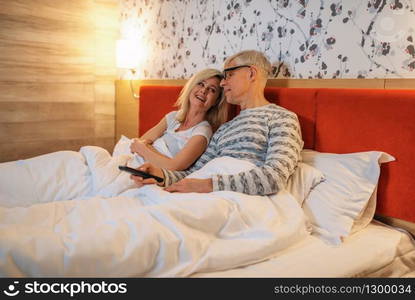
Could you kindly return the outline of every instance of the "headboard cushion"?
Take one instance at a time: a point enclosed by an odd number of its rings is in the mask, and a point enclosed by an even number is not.
[[[268,87],[265,92],[265,96],[269,101],[286,108],[291,111],[296,112],[300,123],[304,142],[304,148],[314,149],[315,125],[315,105],[317,89],[307,88],[282,88]]]
[[[383,164],[379,184],[377,213],[387,215],[398,216],[403,219],[415,221],[415,194],[413,188],[415,180],[414,176],[415,160],[411,157],[412,149],[415,145],[415,91],[405,90],[382,90],[320,89],[317,95],[316,133],[315,150],[322,152],[347,153],[353,152],[375,150],[387,152],[396,158],[396,162]]]
[[[167,113],[173,110],[177,110],[174,105],[180,93],[182,86],[141,86],[140,89],[140,93],[138,113],[139,127],[139,136],[143,135],[147,131],[157,124]]]

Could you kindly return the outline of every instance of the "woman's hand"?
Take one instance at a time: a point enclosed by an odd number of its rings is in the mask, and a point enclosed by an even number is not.
[[[152,141],[135,138],[134,138],[130,146],[130,150],[132,153],[136,153],[141,156],[144,156],[146,150],[147,151],[148,149],[148,145],[152,143],[150,142]]]
[[[160,177],[164,179],[164,175],[161,169],[155,166],[150,163],[145,163],[138,168],[137,169],[139,170],[156,176]],[[162,183],[158,183],[155,179],[151,178],[144,179],[143,177],[132,175],[130,175],[130,177],[135,183],[137,187],[141,187],[148,184],[153,184],[164,185],[164,180]]]

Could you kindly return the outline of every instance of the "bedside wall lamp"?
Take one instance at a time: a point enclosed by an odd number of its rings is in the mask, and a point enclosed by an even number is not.
[[[140,50],[139,43],[135,40],[121,39],[116,41],[116,63],[117,67],[123,69],[127,69],[130,71],[129,78],[130,82],[130,86],[133,97],[137,99],[139,98],[139,94],[135,92],[133,87],[132,80],[136,73],[136,69],[140,64]]]

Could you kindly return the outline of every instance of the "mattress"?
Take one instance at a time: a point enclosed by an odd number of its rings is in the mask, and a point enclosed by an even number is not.
[[[267,260],[255,264],[223,271],[193,274],[192,277],[305,277],[409,277],[415,277],[415,243],[410,234],[405,231],[393,228],[375,220],[364,229],[350,236],[339,246],[328,245],[315,236],[310,236],[305,240],[281,252]]]

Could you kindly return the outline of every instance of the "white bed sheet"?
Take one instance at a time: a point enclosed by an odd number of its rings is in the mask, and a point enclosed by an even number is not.
[[[262,262],[243,267],[222,271],[206,273],[194,273],[192,277],[301,277],[309,278],[314,277],[406,277],[415,277],[415,242],[409,234],[402,232],[373,220],[366,228],[349,237],[339,246],[331,246],[314,236],[310,236],[302,242],[279,253],[270,259]]]
[[[128,162],[128,156],[112,158],[107,151],[98,147],[89,146],[82,148],[79,153],[72,151],[61,151],[27,160],[0,164],[0,259],[0,274],[18,276],[28,275],[37,276],[57,275],[64,276],[92,276],[188,276],[194,273],[194,277],[338,277],[365,276],[415,276],[415,246],[409,238],[400,232],[378,224],[373,224],[351,236],[339,247],[327,245],[321,240],[306,233],[304,216],[298,204],[281,194],[278,200],[271,197],[270,201],[247,195],[243,197],[221,192],[207,202],[191,194],[185,195],[170,194],[157,197],[158,190],[146,193],[140,190],[145,196],[134,195],[134,189],[129,191],[129,174],[118,171],[117,166]],[[226,232],[230,238],[228,243],[223,243],[226,239],[220,238],[217,243],[208,247],[210,256],[194,243],[189,243],[189,248],[184,247],[184,260],[180,262],[184,270],[162,271],[155,267],[154,272],[130,270],[138,256],[142,262],[144,257],[131,252],[127,259],[121,255],[121,261],[103,260],[108,263],[104,267],[99,257],[95,257],[98,268],[85,266],[82,261],[84,249],[89,253],[112,252],[102,246],[102,240],[112,240],[113,253],[120,253],[121,246],[131,247],[131,242],[146,245],[141,239],[122,239],[126,236],[135,237],[124,233],[130,227],[114,225],[123,225],[130,214],[141,229],[146,228],[156,233],[150,222],[145,222],[145,216],[137,219],[136,210],[145,212],[150,211],[149,217],[155,215],[155,207],[161,207],[156,216],[163,215],[177,225],[170,228],[186,227],[181,208],[182,201],[191,220],[202,211],[206,216],[205,206],[226,208],[212,214],[214,218],[201,223],[202,232],[210,240],[212,235],[207,232],[207,228],[216,227],[222,228],[221,234]],[[44,266],[50,266],[51,258],[48,254],[52,244],[60,251],[70,251],[63,270],[35,270],[41,259],[45,260]],[[186,254],[194,246],[203,259],[190,267],[184,264],[195,257]],[[257,229],[261,234],[255,239],[247,234],[246,223],[253,218],[258,222],[249,222],[253,233]],[[228,211],[235,212],[232,219],[229,214],[223,217],[223,224],[218,224],[217,217]],[[176,245],[183,245],[183,241],[194,240],[191,234],[186,238],[179,236]],[[255,244],[262,249],[260,254],[254,251],[244,257]],[[21,262],[28,270],[13,269],[16,262]],[[47,223],[53,225],[46,231],[35,231]],[[277,217],[271,217],[272,223],[263,218],[273,213],[275,207]],[[37,263],[27,266],[25,257],[30,257]],[[281,225],[275,234],[270,234],[276,230],[272,225],[276,222]],[[40,243],[38,237],[47,238],[49,243]],[[96,241],[96,251],[91,250],[92,239]],[[177,257],[176,248],[170,247],[172,256]],[[228,269],[235,266],[250,264],[251,266]],[[96,234],[97,229],[104,230],[105,234]],[[59,242],[63,240],[66,244],[63,250]],[[274,236],[283,238],[270,242]],[[240,240],[234,238],[242,231]],[[7,253],[12,255],[14,259],[8,259]],[[252,264],[270,257],[267,261]],[[231,163],[230,169],[239,164]],[[83,228],[73,232],[71,228]],[[79,250],[74,257],[74,248]],[[127,267],[119,271],[120,265]],[[162,236],[172,236],[169,232]],[[149,257],[147,261],[157,261]],[[226,165],[221,162],[220,169]]]
[[[197,272],[206,272],[232,268],[260,261],[273,255],[277,249],[283,250],[309,235],[305,215],[295,198],[286,189],[270,196],[258,196],[226,191],[207,193],[169,193],[152,184],[138,189],[134,187],[128,173],[122,172],[116,167],[130,162],[128,156],[111,157],[105,149],[93,146],[84,146],[79,153],[73,151],[57,152],[24,161],[0,164],[0,277],[184,277]],[[213,169],[232,169],[241,165],[224,159],[220,161],[213,160],[193,176],[207,176]],[[19,173],[26,175],[19,180]]]

